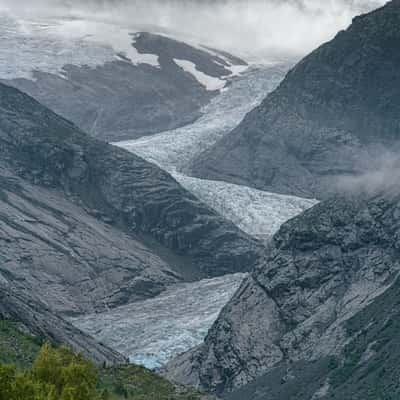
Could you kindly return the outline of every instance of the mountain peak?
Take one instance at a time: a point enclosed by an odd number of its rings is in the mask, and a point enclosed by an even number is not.
[[[346,31],[341,31],[332,41],[321,46],[300,62],[291,70],[276,91],[270,94],[258,108],[248,114],[240,125],[230,134],[226,136],[212,148],[207,150],[193,163],[192,170],[195,176],[226,180],[255,187],[259,189],[310,197],[325,197],[330,193],[340,191],[340,182],[343,177],[362,173],[369,169],[375,169],[388,152],[394,152],[400,145],[400,14],[399,1],[394,1],[379,9],[356,19]]]

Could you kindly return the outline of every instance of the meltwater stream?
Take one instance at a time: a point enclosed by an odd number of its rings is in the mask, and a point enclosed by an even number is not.
[[[283,222],[312,206],[315,202],[311,200],[265,192],[242,186],[193,178],[186,174],[186,168],[195,156],[212,145],[238,125],[247,112],[259,104],[266,95],[277,86],[285,73],[286,67],[275,65],[252,68],[241,76],[232,81],[231,85],[204,108],[202,117],[192,124],[185,127],[132,141],[117,143],[117,145],[135,153],[167,170],[185,187],[203,201],[250,234],[259,237],[270,237]],[[178,354],[200,344],[221,310],[237,289],[244,277],[242,273],[198,282],[181,284],[173,287],[155,298],[117,308],[104,313],[81,317],[73,320],[74,324],[104,343],[130,357],[131,361],[152,368],[158,368]]]

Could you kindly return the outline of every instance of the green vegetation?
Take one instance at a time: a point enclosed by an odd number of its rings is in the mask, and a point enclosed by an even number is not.
[[[10,321],[0,320],[0,364],[14,364],[20,368],[25,368],[31,366],[37,355],[43,343],[44,342],[23,330],[25,329],[19,324]]]
[[[96,400],[100,399],[96,388],[97,384],[97,372],[95,367],[81,356],[73,353],[66,348],[55,349],[46,343],[41,349],[32,367],[28,369],[20,371],[13,365],[0,364],[0,400]]]
[[[151,371],[137,365],[125,365],[107,368],[97,368],[90,362],[80,355],[75,354],[65,347],[53,347],[49,344],[44,344],[39,340],[22,329],[21,325],[8,321],[0,321],[0,400],[147,400],[199,400],[205,398],[194,390],[175,385]]]
[[[177,386],[160,376],[142,367],[134,365],[125,365],[125,366],[103,369],[100,373],[100,387],[102,392],[106,394],[103,399],[118,400],[122,399],[141,400],[199,400],[203,397],[197,392],[190,389]]]

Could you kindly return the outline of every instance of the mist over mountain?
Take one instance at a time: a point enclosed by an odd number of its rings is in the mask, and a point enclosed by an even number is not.
[[[399,138],[399,74],[400,2],[392,1],[385,6],[366,15],[355,18],[349,29],[339,32],[333,40],[319,47],[295,66],[287,75],[278,88],[265,99],[260,106],[247,115],[240,125],[211,149],[204,152],[193,165],[192,171],[197,176],[210,179],[220,179],[251,186],[268,191],[322,198],[336,191],[339,182],[339,190],[344,176],[363,175],[365,171],[381,169],[386,160],[392,159],[389,149],[398,154]]]
[[[206,1],[192,0],[187,1],[179,0],[162,1],[158,0],[90,0],[85,2],[74,0],[59,1],[37,0],[33,9],[27,0],[1,0],[0,9],[6,9],[14,13],[31,17],[32,15],[49,16],[59,15],[102,20],[128,25],[152,25],[198,39],[205,44],[242,54],[248,54],[259,59],[273,54],[280,55],[303,55],[330,38],[339,30],[347,27],[354,16],[384,4],[386,0],[332,0],[328,1],[316,0],[288,0],[284,1],[272,0],[228,0]]]

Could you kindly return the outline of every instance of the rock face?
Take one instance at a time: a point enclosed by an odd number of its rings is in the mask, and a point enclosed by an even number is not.
[[[337,180],[344,176],[357,174],[369,168],[373,169],[388,149],[396,149],[400,141],[400,0],[393,0],[384,7],[371,13],[355,18],[349,29],[341,32],[330,42],[320,47],[302,61],[290,72],[277,90],[268,96],[262,104],[247,115],[241,124],[212,148],[204,152],[192,165],[192,173],[199,177],[223,180],[246,185],[269,191],[302,196],[323,198],[329,193],[337,191]]]
[[[9,319],[20,322],[33,334],[41,338],[47,339],[60,344],[64,344],[68,345],[77,352],[81,353],[99,365],[106,364],[112,365],[117,364],[126,363],[127,361],[124,357],[103,345],[98,343],[93,339],[82,332],[60,317],[55,314],[43,303],[34,299],[31,295],[19,291],[9,287],[0,282],[0,319]]]
[[[21,73],[11,77],[8,68],[4,72],[0,66],[0,76],[7,85],[13,86],[30,95],[60,115],[73,122],[84,131],[100,139],[113,142],[135,138],[179,127],[194,121],[201,115],[200,109],[212,99],[218,92],[207,87],[193,74],[183,68],[178,62],[183,60],[194,68],[202,76],[221,83],[222,87],[225,83],[224,79],[232,75],[232,66],[245,65],[241,60],[226,54],[220,56],[216,52],[194,47],[168,37],[149,33],[132,33],[119,27],[99,24],[91,31],[86,32],[88,37],[93,36],[92,41],[85,42],[85,37],[74,39],[74,30],[85,29],[80,25],[69,25],[67,20],[62,26],[77,43],[65,43],[65,38],[53,35],[50,27],[48,35],[42,38],[39,31],[36,42],[31,39],[32,34],[26,38],[14,28],[18,33],[12,33],[9,20],[2,21],[5,25],[2,29],[9,33],[4,47],[16,45],[35,55],[43,46],[42,53],[48,52],[48,47],[61,58],[65,57],[65,65],[61,65],[58,71],[52,64],[58,62],[50,57],[37,62],[32,55],[32,60],[26,60],[26,56],[11,54],[15,70],[22,69]],[[108,49],[103,47],[102,39],[98,37],[102,31],[109,36],[111,41],[127,43],[126,53],[117,52],[118,47]],[[85,44],[92,59],[86,60],[85,55],[79,56],[81,44],[79,40]],[[68,52],[70,46],[76,46],[72,48],[71,62],[63,54]],[[29,77],[22,76],[30,63],[32,70]],[[98,58],[97,65],[86,65],[87,62],[93,62]],[[86,26],[92,27],[93,22],[86,22]],[[129,46],[134,54],[130,55]],[[22,67],[18,64],[29,64]]]
[[[259,243],[219,216],[182,188],[168,173],[130,153],[87,136],[74,125],[55,114],[25,94],[11,87],[0,84],[0,282],[42,304],[57,315],[68,316],[103,310],[158,294],[172,283],[250,270],[258,260],[261,248]]]
[[[354,398],[361,399],[367,393],[379,371],[367,369],[378,363],[380,368],[388,367],[384,355],[378,354],[379,348],[388,351],[397,340],[396,327],[390,326],[398,312],[398,302],[392,303],[399,286],[396,278],[399,271],[400,195],[392,193],[341,197],[323,202],[283,225],[272,241],[267,257],[252,273],[225,308],[207,336],[204,344],[170,363],[167,374],[174,379],[219,393],[233,392],[228,398],[238,399],[245,398],[269,400],[351,398],[347,396],[333,397],[337,386],[339,393],[353,394],[347,382],[364,389]],[[242,390],[235,394],[236,389],[243,386]],[[371,356],[375,361],[371,365]]]
[[[102,310],[129,302],[153,296],[164,290],[167,285],[180,281],[184,278],[178,271],[174,270],[148,247],[133,237],[108,223],[106,215],[76,206],[58,191],[35,186],[0,168],[1,173],[0,204],[0,239],[1,243],[0,256],[0,281],[12,282],[18,287],[32,293],[38,293],[42,302],[46,303],[52,310],[70,315]]]

